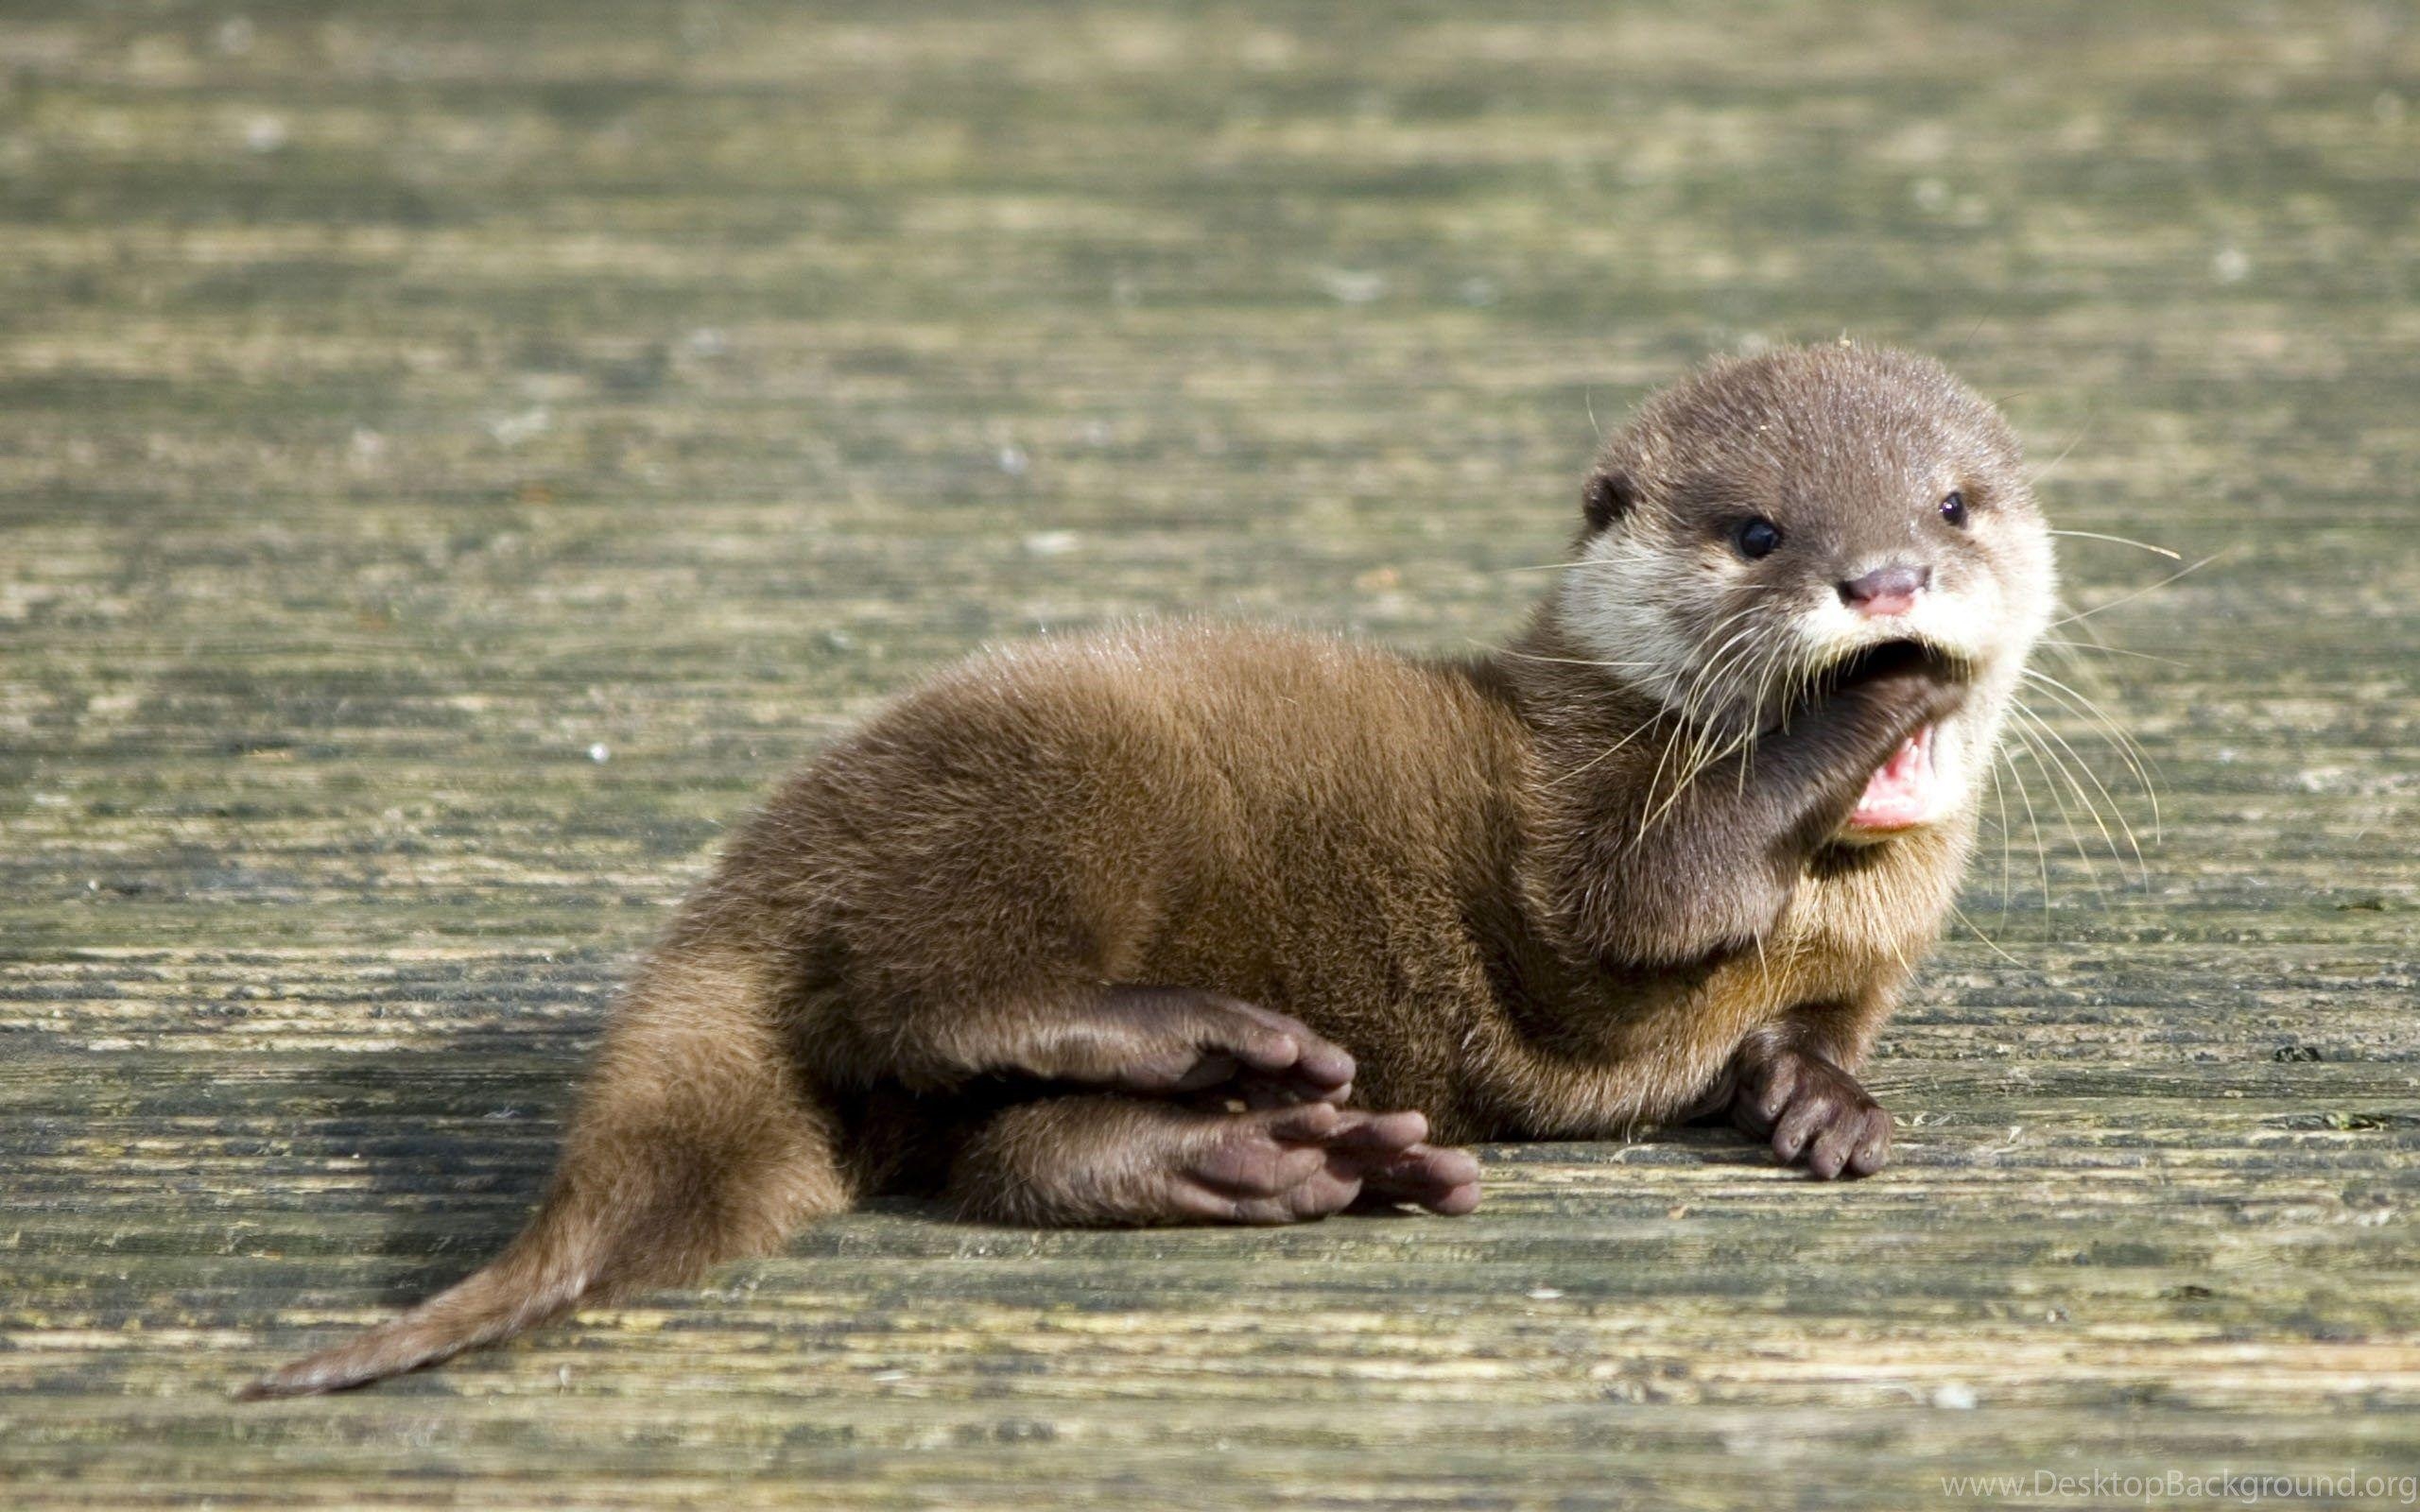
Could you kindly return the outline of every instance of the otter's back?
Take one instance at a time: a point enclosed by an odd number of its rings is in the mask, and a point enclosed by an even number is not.
[[[1500,878],[1512,773],[1525,756],[1520,727],[1510,709],[1463,671],[1308,634],[1185,625],[1043,641],[976,656],[909,694],[828,752],[769,814],[843,956],[880,971],[858,991],[990,995],[1022,981],[1081,979],[1185,984],[1246,996],[1338,1029],[1411,993],[1469,990],[1469,955],[1459,926],[1468,900]]]

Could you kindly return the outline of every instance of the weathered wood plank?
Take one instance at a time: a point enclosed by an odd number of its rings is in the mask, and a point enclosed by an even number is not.
[[[2039,1492],[2036,1473],[2377,1475],[2314,1503],[2410,1505],[2420,1403],[2420,437],[2409,380],[2420,335],[2420,30],[2394,6],[2187,11],[2136,0],[2040,6],[1125,7],[429,4],[7,9],[0,25],[0,1472],[11,1507],[1030,1505],[1934,1505],[1947,1475],[2014,1475],[2036,1505],[2144,1505],[2141,1491]],[[1708,350],[1850,331],[1934,348],[2006,400],[2063,524],[2217,559],[2148,593],[2177,564],[2088,539],[2066,550],[2076,671],[2158,768],[2159,818],[2084,713],[2041,698],[2147,843],[2115,856],[2053,763],[2015,763],[2006,863],[1995,835],[1948,941],[1877,1069],[1902,1122],[1904,1166],[1855,1190],[1810,1188],[1720,1137],[1490,1151],[1490,1201],[1467,1221],[1343,1221],[1285,1233],[1027,1234],[893,1205],[818,1228],[780,1256],[367,1397],[236,1410],[222,1392],[255,1367],[458,1275],[514,1228],[543,1178],[570,1084],[617,972],[764,782],[924,668],[986,640],[1165,611],[1291,618],[1447,650],[1515,625],[1563,528],[1592,428]]]

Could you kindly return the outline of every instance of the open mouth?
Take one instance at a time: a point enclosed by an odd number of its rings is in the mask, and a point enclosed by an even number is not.
[[[1970,671],[1963,662],[1934,646],[1916,640],[1900,639],[1869,645],[1833,663],[1821,679],[1820,687],[1827,695],[1853,685],[1892,676],[1908,675],[1927,676],[1944,682],[1964,681]]]
[[[1847,820],[1849,829],[1878,833],[1909,829],[1927,822],[1939,813],[1942,781],[1934,758],[1937,725],[1926,724],[1914,731],[1875,770]],[[1831,691],[1877,678],[1901,675],[1927,676],[1946,680],[1963,680],[1968,669],[1955,659],[1915,641],[1893,641],[1867,648],[1841,662],[1824,680]]]
[[[1876,832],[1907,829],[1926,822],[1935,813],[1939,781],[1932,755],[1936,726],[1927,724],[1918,729],[1874,772],[1846,822],[1851,828]]]

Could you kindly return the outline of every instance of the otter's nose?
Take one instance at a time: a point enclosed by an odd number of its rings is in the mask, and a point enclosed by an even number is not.
[[[1929,585],[1930,569],[1898,562],[1874,570],[1837,585],[1843,602],[1861,614],[1877,617],[1902,614],[1913,608],[1917,595]]]

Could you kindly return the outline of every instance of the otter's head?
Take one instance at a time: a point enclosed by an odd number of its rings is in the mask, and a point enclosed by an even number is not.
[[[1929,358],[1841,343],[1716,363],[1653,398],[1604,451],[1586,488],[1579,563],[1562,577],[1556,616],[1589,657],[1685,719],[1736,737],[1782,723],[1791,707],[1866,664],[1918,654],[1939,661],[1973,689],[1958,712],[1921,731],[1876,773],[1842,837],[1866,840],[1951,817],[1973,799],[2026,656],[2048,624],[2053,597],[2053,556],[2012,434],[1995,408]]]

